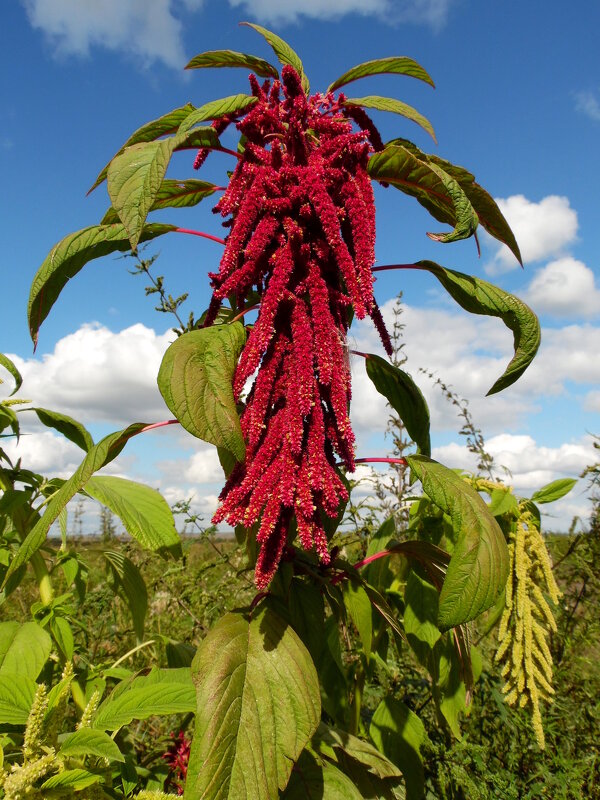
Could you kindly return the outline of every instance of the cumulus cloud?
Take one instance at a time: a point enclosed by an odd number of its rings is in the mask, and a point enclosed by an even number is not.
[[[575,104],[576,110],[584,114],[595,121],[600,121],[600,103],[597,96],[594,92],[587,90],[583,90],[575,93]]]
[[[123,53],[145,66],[158,62],[180,70],[186,61],[183,33],[182,13],[198,11],[203,5],[203,0],[96,0],[92,2],[77,0],[22,0],[32,27],[42,31],[58,55],[88,56],[92,48],[99,47]],[[281,24],[296,22],[302,17],[325,20],[337,19],[351,13],[378,16],[394,23],[405,22],[428,25],[437,30],[445,24],[452,0],[327,0],[305,0],[301,3],[296,0],[229,0],[230,7],[243,9],[250,17],[263,22]]]
[[[583,405],[586,411],[596,412],[600,413],[600,390],[595,390],[587,393],[584,398]]]
[[[296,0],[228,0],[232,7],[243,7],[246,12],[255,19],[275,23],[285,23],[296,22],[301,16],[326,20],[337,19],[347,14],[354,13],[365,16],[374,15],[396,23],[407,22],[429,25],[437,30],[445,23],[452,0],[329,0],[325,3],[320,0],[305,0],[301,3]]]
[[[183,10],[195,11],[201,7],[203,0],[96,0],[92,3],[79,0],[22,0],[32,26],[43,32],[59,54],[87,56],[92,47],[100,46],[110,50],[119,51],[139,61],[145,66],[157,61],[178,69],[184,67],[185,59],[182,37],[183,25],[177,14]]]
[[[548,313],[555,315],[581,318],[600,314],[600,290],[596,287],[594,272],[582,262],[570,257],[565,257],[551,262],[541,269],[537,271],[526,292],[525,298],[537,312]]]
[[[161,335],[139,323],[116,333],[98,324],[86,324],[75,332],[58,341],[52,353],[46,354],[41,358],[23,359],[17,356],[12,357],[24,380],[22,394],[38,405],[66,413],[86,424],[90,422],[109,421],[117,426],[135,421],[156,421],[170,416],[156,386],[156,376],[164,353],[174,335],[169,331]]]
[[[519,194],[503,199],[499,197],[496,201],[511,227],[519,245],[524,263],[541,260],[562,254],[566,246],[575,240],[578,227],[577,212],[571,208],[567,197],[554,195],[550,195],[536,203]],[[487,274],[496,274],[518,268],[518,262],[506,246],[500,245],[492,260],[486,267]]]

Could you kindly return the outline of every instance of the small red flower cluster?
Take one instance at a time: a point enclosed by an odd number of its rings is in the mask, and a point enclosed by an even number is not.
[[[180,730],[176,738],[173,734],[173,741],[162,757],[169,766],[169,781],[177,790],[177,795],[183,795],[188,768],[191,743],[183,731]]]
[[[379,135],[363,110],[344,106],[332,94],[307,97],[297,72],[290,66],[283,67],[281,81],[259,85],[254,75],[249,77],[256,102],[237,124],[244,148],[226,191],[214,209],[223,215],[230,230],[218,273],[210,275],[214,292],[206,325],[212,324],[223,299],[234,293],[238,307],[243,308],[253,288],[262,295],[258,317],[252,328],[234,376],[234,395],[239,401],[249,380],[255,375],[240,422],[247,445],[246,460],[234,468],[220,496],[220,506],[212,520],[248,527],[258,524],[257,540],[261,545],[256,570],[256,585],[264,589],[275,573],[294,518],[302,546],[315,549],[325,564],[329,559],[323,514],[335,519],[348,493],[335,466],[338,458],[347,470],[354,471],[354,437],[349,418],[351,379],[346,349],[346,336],[353,309],[359,319],[371,315],[388,351],[392,348],[372,291],[375,235],[375,200],[366,167],[370,150],[382,147]]]

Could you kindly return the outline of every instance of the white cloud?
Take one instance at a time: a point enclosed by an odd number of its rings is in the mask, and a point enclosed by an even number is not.
[[[366,16],[373,15],[383,17],[387,20],[395,23],[408,22],[420,24],[427,24],[438,30],[445,23],[452,0],[327,0],[305,0],[301,3],[296,0],[228,0],[233,8],[242,7],[249,15],[258,20],[283,24],[297,21],[301,16],[326,20],[337,19],[347,14],[354,13]]]
[[[186,62],[182,40],[183,24],[175,14],[183,8],[192,11],[197,10],[202,4],[201,0],[95,0],[89,3],[78,0],[22,0],[32,26],[43,31],[56,50],[58,54],[87,56],[91,48],[99,46],[124,53],[147,66],[156,61],[161,61],[168,66],[181,69]]]
[[[34,404],[67,413],[86,424],[92,421],[109,421],[116,426],[137,421],[154,422],[171,416],[158,391],[156,378],[163,354],[174,336],[170,331],[160,336],[142,324],[137,324],[116,333],[96,324],[86,324],[74,333],[58,341],[52,353],[46,354],[41,359],[33,358],[25,360],[17,356],[12,357],[24,380],[21,396],[31,399]]]
[[[592,316],[600,313],[600,291],[596,286],[594,272],[582,262],[570,257],[564,257],[548,264],[535,274],[524,297],[536,312],[546,312],[557,316],[582,317]]]
[[[584,114],[595,121],[600,121],[600,103],[595,93],[591,91],[582,90],[575,93],[576,110]]]
[[[22,0],[32,27],[42,31],[59,56],[88,56],[92,48],[99,47],[122,53],[146,67],[156,62],[161,62],[170,67],[181,69],[186,62],[183,32],[182,12],[196,12],[205,4],[202,0],[63,0]],[[301,3],[296,0],[229,0],[230,7],[243,9],[246,14],[259,21],[283,24],[297,21],[301,17],[325,20],[337,19],[349,13],[379,16],[393,23],[405,22],[428,25],[437,30],[445,24],[452,0],[321,0],[305,0]]]
[[[529,200],[523,195],[514,195],[505,199],[499,198],[496,201],[515,234],[525,264],[561,254],[567,245],[574,241],[578,227],[577,212],[571,208],[567,197],[554,195],[549,195],[537,203]],[[486,270],[490,275],[518,268],[518,263],[506,245],[501,245],[495,254],[491,263],[486,266]]]
[[[600,413],[600,390],[591,391],[585,395],[583,405],[585,410]]]

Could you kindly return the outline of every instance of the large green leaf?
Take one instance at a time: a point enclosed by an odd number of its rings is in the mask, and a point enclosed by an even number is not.
[[[522,260],[519,248],[513,232],[497,204],[490,194],[474,180],[474,176],[466,170],[434,155],[428,155],[430,162],[439,166],[457,181],[469,199],[478,216],[480,223],[494,238],[507,245],[522,265]]]
[[[46,791],[59,790],[55,796],[60,797],[64,797],[64,791],[68,791],[69,795],[72,791],[78,792],[95,784],[104,782],[103,776],[80,768],[75,769],[65,770],[49,778],[42,784],[41,789]]]
[[[264,59],[252,55],[230,50],[216,50],[201,53],[190,60],[184,69],[191,69],[221,67],[243,67],[249,69],[261,77],[266,77],[279,78],[278,70]]]
[[[182,180],[164,179],[156,195],[150,211],[171,207],[181,208],[195,206],[204,199],[214,194],[217,188],[214,184],[194,179]],[[120,222],[119,216],[116,210],[111,206],[105,213],[101,221],[102,225]]]
[[[119,455],[129,438],[139,433],[146,423],[135,423],[124,430],[113,433],[105,437],[89,451],[76,472],[62,485],[49,502],[43,515],[25,538],[11,563],[4,580],[3,587],[9,578],[21,565],[26,564],[34,553],[42,546],[50,527],[71,498],[84,486],[92,475]]]
[[[407,149],[418,159],[437,166],[457,181],[471,203],[477,214],[480,222],[491,235],[508,246],[518,260],[522,264],[521,254],[513,233],[498,205],[488,192],[475,182],[475,176],[464,168],[438,156],[424,153],[413,143],[404,139],[395,139],[387,144],[401,145]]]
[[[405,593],[404,629],[409,642],[422,664],[427,665],[429,656],[435,644],[442,635],[436,624],[438,616],[438,593],[434,586],[419,576],[415,571],[411,570],[406,586]]]
[[[85,485],[85,491],[112,511],[121,519],[128,533],[144,547],[155,551],[178,550],[180,546],[180,539],[175,527],[173,515],[168,504],[158,491],[148,486],[123,478],[111,476],[97,476],[89,479]]]
[[[201,643],[194,661],[193,670],[197,691],[197,712],[184,799],[189,800],[271,800],[287,785],[293,765],[317,728],[321,711],[318,677],[310,655],[292,628],[270,609],[265,609],[249,620],[242,613],[231,613],[222,618]]]
[[[245,330],[241,323],[237,322],[230,325],[218,325],[186,333],[174,341],[165,353],[158,375],[158,387],[169,409],[187,430],[195,436],[232,452],[238,460],[244,460],[245,448],[232,388],[232,379],[238,358],[245,341]]]
[[[367,657],[370,655],[372,643],[372,608],[369,596],[361,584],[357,582],[345,581],[342,588],[344,604],[352,620],[358,631],[362,643],[363,649]]]
[[[434,82],[424,68],[411,58],[399,56],[381,58],[367,61],[353,67],[337,79],[328,87],[327,92],[331,92],[357,79],[369,76],[383,74],[398,74],[416,78],[434,86]]]
[[[94,444],[92,436],[83,425],[76,420],[69,416],[58,412],[42,408],[36,407],[27,410],[31,410],[35,412],[41,423],[58,431],[64,436],[86,452],[88,452]]]
[[[118,685],[110,696],[100,705],[92,723],[93,729],[106,730],[116,730],[131,723],[134,719],[146,719],[152,716],[190,713],[196,711],[196,696],[189,669],[163,669]]]
[[[188,207],[195,206],[204,199],[214,194],[217,188],[214,184],[196,179],[180,180],[166,179],[162,183],[157,193],[153,204],[150,210],[157,210],[168,207]]]
[[[498,392],[515,382],[527,368],[537,352],[541,339],[541,333],[538,318],[530,308],[518,298],[479,278],[444,268],[432,261],[419,261],[415,266],[433,273],[448,292],[463,308],[471,313],[499,317],[514,334],[514,355],[502,375],[488,391],[488,395]]]
[[[429,120],[421,114],[416,109],[409,105],[393,98],[374,96],[368,96],[360,98],[348,98],[343,101],[342,105],[349,106],[359,106],[398,114],[416,123],[428,133],[436,143],[437,141],[433,127]]]
[[[305,74],[302,62],[298,55],[289,44],[280,37],[262,26],[256,24],[245,22],[240,24],[254,29],[265,38],[275,53],[280,63],[284,65],[289,65],[293,67],[301,77],[302,85],[307,95],[310,89],[308,79]]]
[[[138,643],[143,639],[145,619],[148,603],[147,588],[143,577],[138,567],[127,557],[120,552],[106,551],[103,555],[112,572],[113,582],[115,590],[123,595],[130,610]]]
[[[180,126],[179,133],[182,134],[187,132],[200,122],[219,119],[230,114],[238,114],[244,111],[257,102],[257,98],[251,95],[241,94],[237,94],[216,100],[203,105],[187,116]]]
[[[506,584],[509,566],[508,552],[504,536],[497,522],[478,493],[453,471],[436,462],[421,455],[412,455],[406,457],[412,472],[422,484],[425,493],[450,519],[458,538],[446,574],[439,598],[438,627],[443,631],[471,620],[493,605]]]
[[[15,386],[11,394],[11,396],[16,393],[22,384],[22,376],[12,360],[2,353],[0,353],[0,366],[7,370],[13,378],[15,382]],[[0,383],[4,382],[0,378]]]
[[[28,318],[31,337],[36,345],[39,329],[67,282],[73,277],[90,261],[113,252],[123,252],[131,249],[126,229],[121,223],[117,224],[91,226],[70,234],[54,246],[35,275],[30,292],[28,307]],[[145,225],[139,241],[147,241],[174,230],[176,226],[157,223]]]
[[[21,624],[15,621],[0,622],[0,675],[7,673],[18,674],[34,680],[38,677],[50,654],[52,647],[51,639],[47,632],[35,622],[29,621]]]
[[[165,176],[176,139],[171,137],[163,140],[136,144],[127,148],[110,163],[107,176],[107,187],[112,203],[128,233],[131,249],[135,250],[139,241],[147,215],[151,208]]]
[[[21,674],[2,672],[0,676],[0,724],[26,725],[36,691],[36,683],[30,678]]]
[[[120,149],[100,172],[89,192],[93,191],[106,177],[110,163],[116,157],[128,147],[141,142],[146,142],[153,141],[163,136],[175,133],[181,123],[195,108],[191,103],[187,103],[186,105],[176,109],[163,116],[144,125],[135,131],[128,139]]]
[[[438,166],[419,159],[406,147],[388,143],[383,151],[374,154],[368,161],[368,172],[373,179],[387,183],[412,196],[437,220],[454,226],[453,231],[449,233],[427,233],[430,238],[445,243],[467,238],[473,234],[477,227],[478,217],[466,194],[457,181]]]
[[[383,395],[402,420],[410,437],[417,445],[419,451],[428,457],[431,453],[430,432],[430,419],[428,406],[422,393],[410,375],[379,356],[372,354],[367,354],[365,361],[366,371],[378,392]]]
[[[103,731],[89,728],[82,728],[67,736],[62,743],[58,755],[62,757],[84,756],[91,755],[108,759],[112,761],[124,762],[125,759],[114,740]]]
[[[570,492],[577,482],[576,479],[563,478],[554,481],[546,485],[532,495],[530,499],[535,503],[542,504],[556,501]]]
[[[422,800],[424,792],[424,774],[421,748],[427,739],[425,729],[420,718],[403,703],[392,697],[386,697],[378,706],[371,721],[369,733],[377,748],[399,767],[405,779],[407,800]]]
[[[363,800],[363,796],[348,776],[329,761],[315,757],[310,751],[304,751],[294,769],[288,785],[284,792],[280,795],[283,800]],[[250,800],[251,795],[243,794],[238,797]]]

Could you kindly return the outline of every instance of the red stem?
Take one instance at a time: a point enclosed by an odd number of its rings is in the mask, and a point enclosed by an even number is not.
[[[199,236],[210,240],[218,243],[224,245],[226,244],[225,240],[207,233],[190,229],[182,228],[175,228],[175,232]]]
[[[370,458],[365,458],[355,459],[355,463],[380,463],[397,464],[401,464],[408,467],[408,463],[405,458],[379,457],[372,457]]]
[[[146,432],[150,430],[175,424],[180,424],[180,420],[175,419],[168,420],[150,424],[141,429],[138,433]]]
[[[254,305],[244,309],[231,320],[231,323],[235,322],[242,318],[245,314],[257,309],[260,308],[260,304],[255,304],[257,305]]]
[[[396,269],[423,269],[420,265],[413,263],[409,264],[396,264],[380,266],[372,268],[372,272],[393,270]]]

